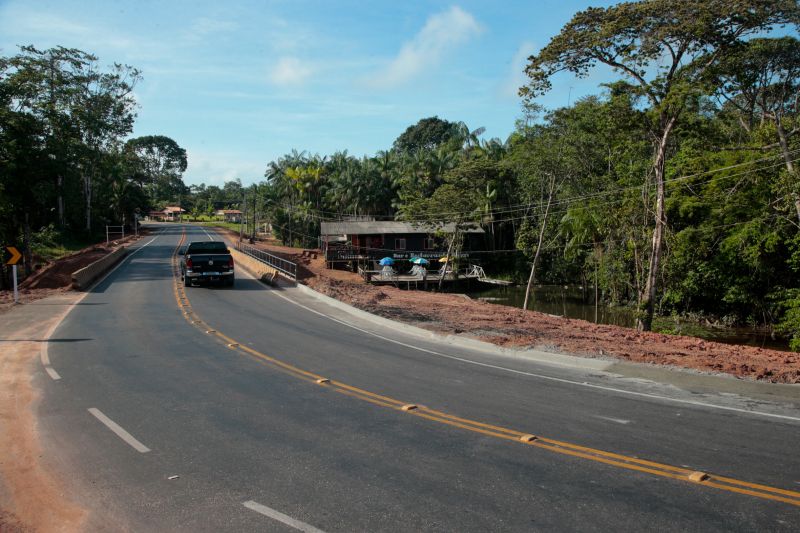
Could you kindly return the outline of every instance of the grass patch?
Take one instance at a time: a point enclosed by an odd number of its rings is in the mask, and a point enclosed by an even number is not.
[[[654,332],[672,335],[680,335],[704,338],[711,338],[716,333],[714,329],[709,327],[704,326],[694,321],[681,320],[679,317],[670,316],[668,317],[654,317],[652,328]]]
[[[33,235],[31,246],[31,250],[33,255],[45,261],[54,261],[60,259],[73,253],[102,241],[105,236],[93,235],[84,237],[72,235],[65,235],[59,232],[49,231],[46,230]]]
[[[240,224],[231,222],[215,221],[199,221],[193,222],[200,226],[211,227],[216,227],[225,228],[234,231],[240,231]]]

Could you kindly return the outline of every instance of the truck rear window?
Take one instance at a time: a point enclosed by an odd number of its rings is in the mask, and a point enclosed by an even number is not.
[[[196,242],[189,244],[186,254],[217,254],[228,253],[227,245],[223,242],[217,242],[211,241],[209,242]]]

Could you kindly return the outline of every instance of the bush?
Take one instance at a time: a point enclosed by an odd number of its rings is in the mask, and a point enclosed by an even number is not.
[[[785,297],[779,302],[779,306],[783,312],[782,316],[775,328],[776,332],[790,337],[790,349],[794,351],[800,351],[800,289],[790,289],[785,291]]]

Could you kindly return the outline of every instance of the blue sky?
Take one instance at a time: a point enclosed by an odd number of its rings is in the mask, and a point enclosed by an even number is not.
[[[261,180],[268,162],[294,149],[327,155],[341,149],[358,156],[389,148],[396,137],[420,118],[436,115],[447,120],[466,122],[471,128],[486,127],[485,137],[507,138],[520,114],[520,100],[515,91],[525,81],[522,72],[526,57],[546,44],[575,13],[591,4],[566,0],[496,2],[378,1],[365,2],[331,1],[156,1],[0,0],[0,54],[13,55],[19,45],[32,44],[41,49],[61,44],[96,54],[104,65],[119,61],[142,69],[144,79],[135,89],[140,106],[133,136],[158,134],[170,136],[188,151],[189,166],[184,179],[189,184],[217,184],[238,177],[246,184]],[[584,81],[562,76],[541,103],[551,108],[566,105],[572,88],[571,99],[598,92],[601,71]]]

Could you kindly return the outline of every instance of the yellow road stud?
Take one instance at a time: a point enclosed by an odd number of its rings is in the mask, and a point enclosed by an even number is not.
[[[705,481],[709,478],[709,475],[703,472],[699,471],[695,471],[689,475],[689,480],[698,483]]]

